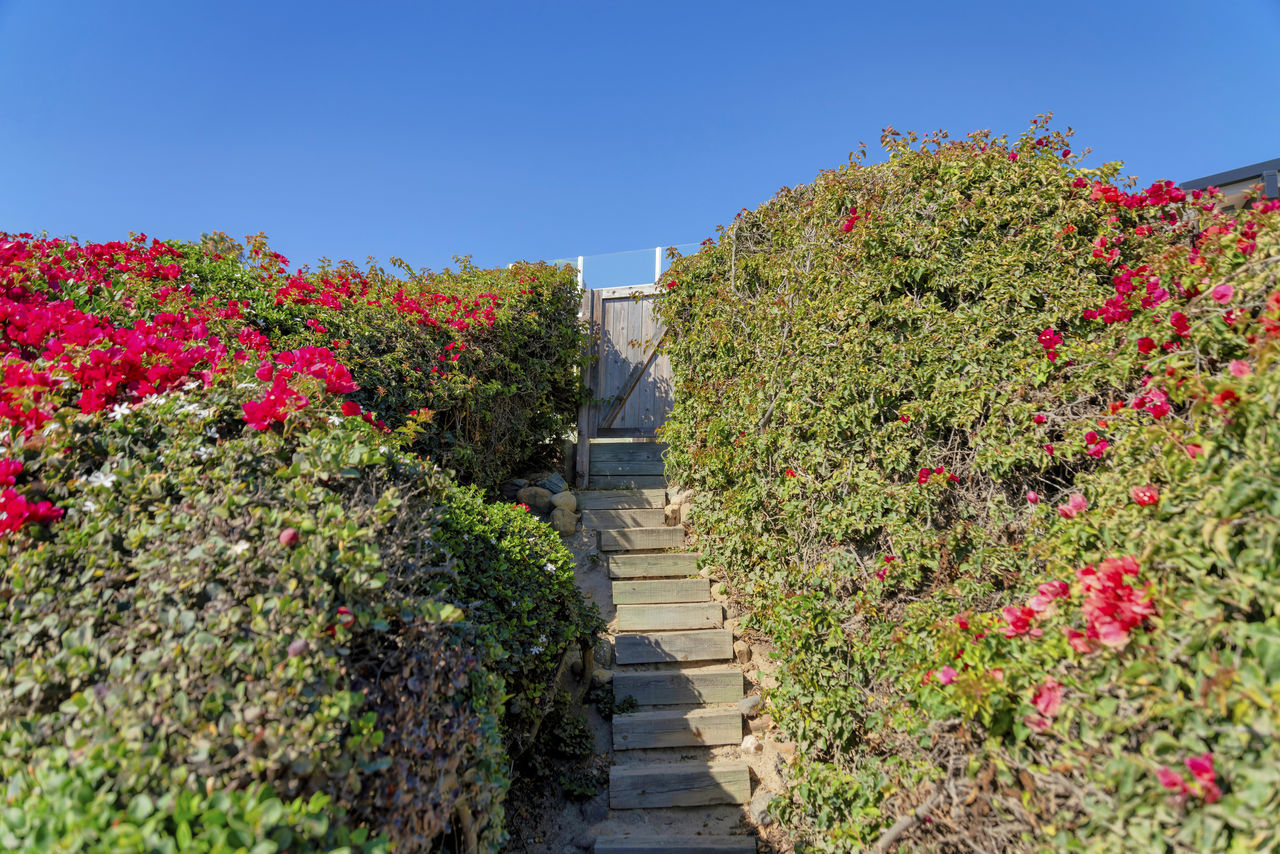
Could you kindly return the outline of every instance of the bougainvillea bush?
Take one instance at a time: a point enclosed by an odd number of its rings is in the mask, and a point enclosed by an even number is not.
[[[148,851],[497,850],[503,840],[503,805],[510,759],[552,704],[554,684],[570,643],[594,636],[600,621],[572,585],[572,557],[549,528],[515,505],[485,503],[478,488],[457,486],[435,461],[414,451],[431,418],[370,414],[360,401],[376,352],[295,337],[261,319],[242,297],[200,293],[212,264],[193,247],[142,240],[90,245],[0,234],[0,797],[0,846],[43,850]]]
[[[1064,135],[1040,119],[1016,141],[979,133],[961,141],[886,132],[887,162],[864,167],[861,156],[740,216],[699,252],[674,264],[662,307],[677,379],[676,409],[666,427],[668,475],[708,494],[693,515],[701,550],[751,608],[753,626],[777,644],[780,682],[768,697],[776,720],[801,750],[777,809],[782,821],[817,850],[851,852],[877,845],[915,850],[1270,850],[1279,846],[1280,784],[1280,386],[1280,203],[1258,199],[1250,210],[1216,213],[1212,193],[1184,193],[1168,181],[1140,189],[1117,185],[1118,164],[1086,169]]]

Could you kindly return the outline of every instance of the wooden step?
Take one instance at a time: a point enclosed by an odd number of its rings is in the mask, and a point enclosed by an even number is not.
[[[616,579],[646,579],[670,577],[692,576],[696,574],[698,555],[690,553],[638,554],[614,553],[607,556],[610,577]]]
[[[710,580],[701,578],[686,579],[654,580],[628,580],[612,582],[612,598],[615,605],[703,602],[710,600]]]
[[[584,527],[599,530],[612,529],[664,527],[665,516],[663,508],[651,509],[625,509],[584,511],[582,521]]]
[[[618,634],[614,639],[616,660],[619,665],[646,664],[650,663],[727,660],[732,657],[733,634],[729,629],[707,629],[705,630]]]
[[[730,668],[709,668],[692,670],[675,670],[660,672],[618,672],[614,674],[613,687],[615,699],[621,700],[632,696],[640,706],[659,705],[735,703],[743,697],[743,675],[739,670]]]
[[[665,487],[655,489],[592,489],[575,493],[580,511],[593,510],[635,508],[664,508],[666,496]]]
[[[645,605],[621,605],[617,607],[616,631],[659,631],[719,628],[723,626],[724,608],[717,602]]]
[[[739,744],[742,739],[742,715],[735,706],[720,709],[704,708],[689,710],[670,710],[616,714],[612,722],[614,750]]]
[[[589,478],[589,485],[591,489],[610,490],[665,490],[667,484],[664,476],[656,475],[598,475],[591,474]]]
[[[598,460],[611,462],[622,461],[626,462],[645,461],[661,461],[664,453],[668,447],[666,443],[656,442],[624,442],[592,440],[590,444],[590,458],[593,463]]]
[[[664,463],[660,460],[616,461],[599,461],[593,456],[590,461],[589,468],[591,476],[603,475],[630,476],[663,475],[665,470]]]
[[[649,527],[599,531],[600,550],[605,551],[618,551],[677,548],[683,545],[685,534],[683,527]]]
[[[696,762],[652,763],[634,767],[614,767],[610,769],[609,795],[611,809],[626,809],[724,804],[744,804],[750,800],[750,778],[746,762]]]
[[[743,835],[730,836],[655,835],[651,832],[647,834],[622,837],[599,837],[595,843],[594,854],[688,854],[757,854],[756,837]]]

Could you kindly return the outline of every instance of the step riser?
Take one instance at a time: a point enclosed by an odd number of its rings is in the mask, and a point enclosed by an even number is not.
[[[597,510],[635,508],[656,508],[661,509],[665,506],[666,496],[665,489],[609,489],[597,488],[576,493],[580,510]]]
[[[683,545],[685,533],[682,527],[653,527],[616,530],[599,530],[599,546],[602,551],[629,551],[633,550],[678,548]]]
[[[615,605],[636,604],[688,603],[710,601],[710,580],[699,578],[690,579],[622,581],[612,582],[612,597]]]
[[[610,774],[610,808],[625,809],[747,803],[750,799],[750,785],[748,769],[746,763],[718,763],[713,765],[700,764],[693,768],[679,764],[665,765],[655,764],[636,769],[612,768]]]
[[[742,740],[742,716],[736,709],[726,710],[702,710],[666,712],[645,712],[615,715],[613,719],[613,741],[615,750],[709,746],[737,744]]]
[[[664,474],[664,465],[661,460],[653,461],[642,460],[634,461],[598,461],[593,457],[590,462],[589,470],[592,476],[660,476]]]
[[[616,631],[624,632],[668,631],[677,630],[716,629],[723,627],[723,607],[718,603],[685,603],[679,604],[644,605],[622,605],[617,607]]]
[[[640,555],[617,553],[608,556],[609,576],[614,579],[649,579],[695,575],[697,570],[697,554],[666,554]]]
[[[757,854],[756,838],[750,836],[720,837],[696,836],[665,836],[659,837],[600,838],[595,843],[594,854]]]
[[[656,476],[591,475],[589,479],[589,485],[591,489],[611,490],[620,490],[624,489],[665,490],[667,484],[664,476]]]
[[[725,661],[732,657],[732,632],[721,629],[680,632],[669,632],[638,634],[623,634],[615,636],[615,654],[618,665],[629,665],[668,662]]]
[[[735,703],[743,697],[744,685],[742,672],[734,670],[675,671],[651,673],[616,673],[613,682],[615,700],[621,700],[632,696],[640,706]]]
[[[602,443],[592,442],[590,448],[590,460],[593,464],[598,461],[603,462],[661,462],[667,447],[665,443],[650,442],[644,443]]]
[[[603,530],[634,528],[650,528],[663,527],[665,522],[664,510],[660,508],[652,509],[629,509],[584,511],[582,520],[584,528]]]

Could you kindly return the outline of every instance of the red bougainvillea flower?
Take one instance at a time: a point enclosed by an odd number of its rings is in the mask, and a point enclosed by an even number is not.
[[[1225,407],[1238,402],[1239,398],[1236,392],[1230,389],[1226,389],[1214,395],[1212,401],[1217,407]]]
[[[1042,715],[1049,718],[1055,717],[1061,705],[1064,694],[1064,687],[1050,676],[1037,689],[1032,699],[1033,704]]]
[[[1042,446],[1048,455],[1053,456],[1054,454],[1054,445],[1050,443],[1047,443]]]
[[[1204,453],[1202,446],[1198,444],[1189,443],[1184,446],[1185,453],[1193,460]]]
[[[857,212],[856,207],[850,207],[850,215],[841,226],[841,230],[846,233],[850,232],[855,224],[861,217]]]
[[[1134,502],[1141,506],[1149,506],[1157,503],[1159,499],[1159,491],[1154,485],[1149,484],[1145,485],[1131,487],[1130,494]]]
[[[524,503],[518,503],[513,505],[514,506],[524,511],[528,512],[530,509],[528,505]]]
[[[891,563],[897,560],[897,555],[884,555],[883,559],[885,563]]]
[[[1248,362],[1241,360],[1231,360],[1229,367],[1229,371],[1232,376],[1236,378],[1242,378],[1251,374],[1251,367]]]
[[[1038,425],[1046,423],[1047,417],[1043,414],[1036,414],[1033,418],[1033,422]]]
[[[1026,494],[1026,498],[1027,502],[1034,505],[1039,503],[1040,497],[1037,492],[1033,491],[1028,491]]]
[[[13,486],[16,482],[16,476],[23,471],[24,465],[21,460],[11,459],[0,459],[0,486]]]
[[[344,416],[351,417],[361,416],[361,408],[355,401],[347,400],[342,403],[341,410]]]
[[[673,280],[674,281],[669,281],[666,285],[666,289],[672,289],[677,286],[677,282]]]
[[[967,618],[962,615],[957,615],[954,619],[955,624],[960,628],[966,630],[970,629],[970,624]]]
[[[1185,758],[1184,763],[1193,776],[1193,780],[1188,781],[1179,774],[1166,766],[1156,770],[1157,778],[1163,787],[1178,795],[1181,800],[1191,796],[1201,796],[1206,803],[1212,804],[1221,799],[1221,790],[1216,781],[1216,773],[1213,766],[1213,758],[1211,753]]]
[[[1092,651],[1095,642],[1114,649],[1121,649],[1127,645],[1131,631],[1142,625],[1146,619],[1157,612],[1148,594],[1149,584],[1137,589],[1129,583],[1129,578],[1138,575],[1139,567],[1133,555],[1122,558],[1107,558],[1096,567],[1089,565],[1077,571],[1077,577],[1081,582],[1085,598],[1081,608],[1086,620],[1086,629],[1083,638],[1067,634],[1074,649]]]
[[[908,415],[904,414],[899,414],[899,420],[903,423],[909,423],[911,419]]]
[[[785,470],[785,475],[789,477],[797,477],[796,473],[794,469],[789,468]]]
[[[931,475],[930,469],[921,467],[917,480],[919,484],[923,484],[927,483]]]
[[[1234,295],[1234,287],[1230,284],[1220,284],[1212,289],[1210,295],[1212,299],[1221,304],[1225,304],[1231,301]]]
[[[939,668],[936,674],[939,683],[943,685],[948,685],[954,682],[958,674],[956,670],[949,665]]]

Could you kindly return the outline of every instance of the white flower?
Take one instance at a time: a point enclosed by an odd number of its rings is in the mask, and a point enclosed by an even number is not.
[[[131,408],[126,404],[116,404],[110,412],[109,415],[113,420],[120,420],[131,413]]]
[[[543,647],[539,646],[535,646],[530,648],[529,653],[531,655],[537,655],[543,652]]]
[[[242,554],[250,548],[250,544],[246,541],[242,539],[228,548],[230,552],[233,556],[238,556]]]
[[[340,425],[344,421],[341,417],[334,415],[329,415],[326,420],[332,425],[336,426]]]
[[[544,565],[544,570],[550,573],[555,572],[556,570],[555,566],[549,562]]]
[[[89,487],[109,487],[115,483],[117,479],[116,475],[103,469],[95,472],[88,477],[87,482]]]
[[[83,504],[83,509],[86,514],[92,514],[96,512],[99,506],[93,500],[86,500]]]
[[[205,435],[211,438],[218,439],[218,432],[215,426],[210,426],[205,429]]]
[[[197,458],[204,461],[214,453],[214,449],[208,446],[201,446],[195,449],[194,453]]]

